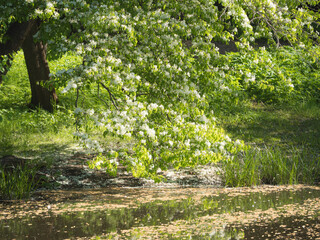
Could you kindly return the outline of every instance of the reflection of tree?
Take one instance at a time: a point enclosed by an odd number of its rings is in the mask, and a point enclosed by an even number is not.
[[[0,239],[9,239],[18,238],[22,236],[46,236],[48,233],[58,239],[64,238],[92,236],[132,229],[138,227],[158,226],[162,224],[169,224],[178,220],[185,220],[187,227],[189,222],[193,222],[202,217],[209,215],[228,213],[243,212],[259,209],[264,210],[294,203],[299,203],[308,198],[319,196],[319,192],[310,193],[311,189],[304,189],[300,191],[282,191],[265,194],[261,192],[253,193],[243,193],[243,195],[229,195],[224,193],[216,196],[207,197],[197,200],[190,198],[184,200],[156,201],[142,204],[135,208],[107,209],[99,211],[89,211],[90,207],[82,212],[77,210],[73,212],[73,208],[72,204],[66,207],[67,212],[57,215],[53,213],[47,214],[40,216],[27,217],[21,220],[13,219],[4,221],[0,221]],[[241,236],[241,232],[226,228],[225,232],[231,236]],[[212,223],[208,232],[214,233],[216,227]],[[95,205],[105,204],[102,202]],[[190,234],[189,230],[186,234]]]

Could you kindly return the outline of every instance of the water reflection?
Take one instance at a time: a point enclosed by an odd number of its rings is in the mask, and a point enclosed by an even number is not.
[[[320,191],[318,190],[305,188],[298,191],[282,191],[270,193],[253,193],[242,195],[231,196],[227,193],[223,193],[216,196],[205,197],[198,199],[193,194],[187,199],[182,200],[154,201],[141,204],[137,207],[133,208],[107,209],[98,211],[82,211],[72,212],[72,202],[69,207],[69,211],[56,215],[49,211],[42,215],[33,215],[20,219],[8,219],[0,222],[0,239],[57,239],[83,237],[87,237],[115,232],[121,233],[122,231],[130,229],[134,227],[156,226],[170,223],[177,220],[186,220],[190,221],[200,217],[218,214],[253,211],[259,209],[263,211],[272,208],[276,209],[284,205],[302,203],[307,199],[320,197]],[[273,228],[279,225],[279,222],[262,225],[252,225],[244,228],[241,226],[225,226],[221,228],[214,229],[203,235],[188,233],[194,239],[248,239],[257,235],[251,233],[259,233],[262,237],[263,228],[268,227],[269,234],[274,234]],[[289,226],[291,222],[285,222],[288,220],[281,220],[281,225]],[[174,235],[165,235],[170,239],[175,239]],[[316,217],[308,222],[320,220]],[[116,201],[121,203],[121,197]],[[111,201],[107,199],[103,201]]]

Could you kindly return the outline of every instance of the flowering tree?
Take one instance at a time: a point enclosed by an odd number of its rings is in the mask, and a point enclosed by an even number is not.
[[[218,161],[223,158],[231,158],[232,154],[243,149],[244,145],[239,140],[233,141],[216,125],[211,106],[222,98],[233,98],[242,91],[237,84],[231,80],[226,81],[226,75],[231,67],[224,60],[214,42],[224,42],[235,41],[240,51],[249,51],[258,39],[269,39],[270,44],[280,45],[282,41],[307,47],[313,44],[317,39],[317,13],[308,10],[307,5],[316,4],[317,1],[233,0],[187,0],[183,1],[149,0],[144,1],[138,0],[119,1],[69,0],[36,1],[30,0],[12,0],[0,5],[0,23],[2,27],[0,33],[0,55],[6,55],[22,47],[27,61],[33,58],[28,52],[31,48],[37,48],[41,55],[44,64],[46,49],[51,57],[58,57],[70,50],[84,59],[82,64],[53,75],[51,83],[58,87],[63,87],[62,94],[74,89],[77,91],[77,101],[83,89],[98,85],[97,96],[101,98],[103,105],[100,109],[85,109],[77,102],[75,112],[78,128],[77,136],[87,147],[102,151],[98,143],[92,140],[81,130],[85,119],[90,118],[105,133],[132,140],[136,146],[131,153],[125,150],[115,151],[111,150],[91,163],[93,167],[106,167],[111,173],[115,173],[119,159],[137,176],[155,176],[158,170],[170,167],[182,167]],[[46,69],[37,81],[50,79],[47,65],[41,65],[40,70]],[[249,73],[243,73],[248,82],[254,81],[254,76]],[[54,94],[51,89],[51,99]]]

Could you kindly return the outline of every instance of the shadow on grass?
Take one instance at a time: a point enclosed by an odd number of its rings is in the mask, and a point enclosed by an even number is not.
[[[0,154],[0,158],[10,155],[18,156],[24,158],[30,159],[33,163],[42,165],[44,164],[50,167],[56,161],[60,159],[64,159],[72,156],[76,153],[82,150],[74,144],[70,144],[66,143],[62,144],[56,143],[48,143],[44,144],[40,144],[32,148],[28,149],[24,147],[17,149],[9,151],[3,151],[1,148]]]
[[[260,145],[277,145],[281,147],[292,146],[298,148],[307,148],[311,151],[318,152],[320,151],[320,107],[312,105],[311,106],[289,107],[276,108],[272,106],[268,106],[257,104],[253,104],[235,110],[232,115],[226,116],[222,116],[222,125],[229,134],[236,138],[242,139],[248,143]]]

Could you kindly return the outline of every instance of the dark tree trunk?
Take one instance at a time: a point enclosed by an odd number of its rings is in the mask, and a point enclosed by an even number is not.
[[[57,96],[55,92],[54,88],[49,89],[44,87],[44,83],[49,80],[49,73],[50,73],[48,65],[46,58],[46,46],[41,42],[35,43],[33,39],[33,35],[37,33],[39,29],[40,21],[38,20],[29,20],[29,21],[20,23],[16,22],[12,23],[5,35],[8,40],[4,43],[0,43],[0,57],[5,55],[9,55],[17,51],[22,47],[23,49],[27,67],[31,89],[32,96],[31,100],[31,104],[35,106],[39,106],[51,112],[53,111],[53,105],[57,100]],[[1,82],[1,75],[0,80]]]
[[[6,74],[9,70],[11,64],[10,57],[12,61],[12,54],[20,49],[26,37],[30,32],[33,27],[38,22],[35,20],[31,20],[29,21],[20,23],[16,22],[12,23],[5,35],[4,38],[7,38],[7,41],[3,43],[0,43],[0,61],[4,62],[6,57],[9,56],[8,61],[4,64],[3,69],[0,70],[0,84],[2,83],[2,79]]]
[[[50,71],[46,57],[46,45],[41,42],[34,42],[33,36],[38,30],[38,24],[34,24],[31,31],[28,34],[23,42],[22,47],[24,54],[28,72],[32,95],[31,102],[32,106],[39,106],[46,110],[53,112],[53,105],[57,100],[57,96],[55,92],[54,88],[49,89],[43,86],[45,82],[49,80],[49,75]]]
[[[0,43],[0,56],[12,54],[20,49],[25,39],[30,33],[30,31],[39,23],[35,20],[31,20],[29,21],[20,23],[16,22],[12,23],[9,28],[4,37],[8,39],[5,43]]]

